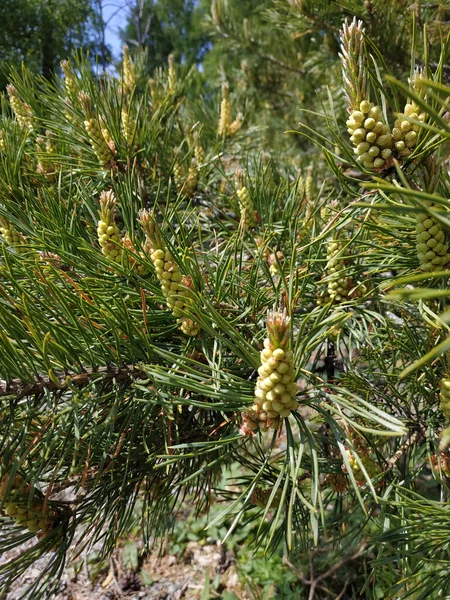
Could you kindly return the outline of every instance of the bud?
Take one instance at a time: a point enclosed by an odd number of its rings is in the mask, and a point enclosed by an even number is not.
[[[312,165],[309,165],[307,169],[307,173],[306,178],[304,185],[304,190],[306,202],[310,205],[313,195],[314,180],[313,177],[313,169]]]
[[[342,63],[342,74],[343,78],[345,95],[350,112],[359,109],[362,101],[366,100],[368,95],[367,90],[366,54],[364,44],[364,31],[362,21],[357,21],[355,16],[353,20],[349,25],[346,19],[341,35],[341,52],[338,54]]]
[[[200,167],[204,164],[206,159],[205,154],[204,148],[202,146],[199,140],[197,139],[194,145],[194,155],[198,165]]]
[[[258,370],[259,375],[256,384],[254,405],[244,414],[247,421],[257,423],[261,431],[265,431],[269,428],[277,429],[281,424],[281,419],[289,416],[292,411],[297,409],[299,405],[295,398],[298,390],[294,372],[293,353],[289,348],[290,342],[290,320],[285,309],[283,312],[269,311],[267,319],[267,328],[268,336],[264,342],[264,348],[261,352],[261,365]]]
[[[236,119],[230,124],[229,129],[229,135],[232,136],[241,128],[243,121],[243,115],[240,111],[237,115]]]
[[[198,175],[197,162],[194,156],[190,164],[187,175],[186,179],[182,188],[182,192],[187,195],[185,196],[192,197],[197,187],[198,179]]]

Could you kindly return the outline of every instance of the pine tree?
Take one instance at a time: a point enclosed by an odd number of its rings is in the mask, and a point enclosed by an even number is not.
[[[394,47],[406,47],[410,28],[384,54],[382,25],[400,12],[403,2],[365,3],[354,10],[326,9],[325,3],[292,0],[262,13],[278,27],[287,22],[310,47],[307,56],[330,54],[330,90],[310,98],[305,81],[305,117],[297,136],[269,136],[256,122],[267,117],[276,132],[280,111],[249,100],[231,71],[216,88],[216,94],[195,95],[201,75],[170,60],[147,80],[144,55],[126,53],[120,73],[95,78],[86,59],[63,63],[63,78],[54,82],[14,71],[3,104],[0,141],[0,403],[1,550],[23,547],[19,557],[0,563],[0,594],[40,556],[48,556],[48,567],[26,593],[29,598],[51,598],[75,535],[82,532],[79,548],[101,539],[106,557],[138,513],[147,548],[170,529],[186,499],[194,510],[205,510],[217,499],[229,499],[217,520],[230,520],[231,529],[256,522],[253,543],[269,552],[283,543],[292,560],[302,560],[317,547],[329,549],[326,560],[340,555],[336,568],[350,560],[359,566],[344,584],[353,597],[439,597],[449,590],[446,497],[449,471],[447,280],[450,274],[446,240],[450,211],[447,160],[449,87],[442,81],[449,44],[430,51],[427,31],[435,37],[436,8],[428,7],[417,16],[429,23],[423,34],[413,25],[412,66],[393,64],[394,77],[388,73]],[[235,22],[225,3],[215,0],[211,18],[216,27],[264,31],[266,21]],[[271,71],[283,61],[285,74],[292,73],[287,58],[265,53],[251,33],[239,37]],[[222,480],[231,461],[239,465],[240,476],[224,491]],[[303,75],[286,83],[286,101],[294,112],[300,103],[291,93]],[[339,37],[340,49],[325,50],[325,34]],[[307,581],[311,598],[324,580],[312,575]],[[276,47],[294,60],[294,46]],[[383,21],[374,18],[385,7]]]

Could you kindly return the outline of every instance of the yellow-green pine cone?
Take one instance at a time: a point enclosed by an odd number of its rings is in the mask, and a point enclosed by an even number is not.
[[[350,251],[348,247],[348,243],[344,240],[334,239],[328,245],[328,261],[326,266],[326,270],[328,281],[328,285],[327,294],[331,301],[341,302],[345,300],[348,294],[349,289],[349,279],[346,273],[346,268]]]
[[[90,98],[86,93],[82,92],[79,96],[82,105],[85,118],[84,122],[85,128],[90,138],[92,148],[100,163],[104,166],[108,165],[114,158],[114,154],[104,137],[101,127],[101,123],[98,118],[94,115]]]
[[[413,102],[405,104],[404,113],[398,116],[398,117],[395,121],[392,132],[395,149],[397,155],[402,158],[408,157],[412,152],[417,143],[418,137],[420,130],[420,125],[411,122],[412,119],[424,122],[426,119],[426,113],[422,111],[416,103]]]
[[[381,109],[368,101],[366,54],[364,43],[364,30],[361,22],[354,18],[351,23],[345,22],[341,36],[341,50],[340,55],[344,88],[350,116],[346,123],[357,159],[366,169],[384,169],[389,166],[392,154],[393,141],[389,126],[383,122]]]
[[[416,229],[417,239],[416,248],[421,270],[425,272],[430,272],[443,270],[446,264],[450,262],[450,255],[448,251],[448,246],[445,240],[445,235],[442,224],[431,216],[423,213],[417,214],[417,222]]]
[[[139,275],[143,275],[147,274],[148,270],[145,265],[141,264],[132,256],[128,256],[129,265],[133,271],[138,271]],[[136,251],[132,241],[127,232],[121,241],[122,247],[127,249],[131,252],[136,253]],[[138,254],[144,259],[145,255],[142,251]]]
[[[5,151],[6,147],[5,133],[4,131],[0,131],[0,149],[1,151]]]
[[[159,228],[153,216],[145,210],[141,210],[139,214],[139,219],[145,234],[151,245],[151,252],[150,257],[155,268],[156,275],[160,283],[162,292],[165,297],[167,305],[179,322],[181,330],[187,335],[193,336],[197,334],[200,328],[192,319],[183,315],[184,311],[192,304],[191,292],[192,282],[190,278],[182,274],[177,263],[163,241]]]
[[[7,91],[12,109],[15,115],[17,121],[21,127],[30,131],[33,130],[33,113],[30,105],[21,100],[17,94],[17,91],[13,85],[9,84],[7,87]]]
[[[229,127],[228,132],[230,136],[234,135],[242,126],[243,120],[243,115],[240,111],[237,115],[236,119],[231,123]]]
[[[128,46],[125,45],[123,48],[123,88],[125,93],[131,94],[136,86],[136,71],[135,66],[131,60]]]
[[[446,378],[441,379],[440,386],[440,407],[444,416],[448,420],[450,420],[450,378],[446,377]]]
[[[318,292],[316,302],[318,306],[323,306],[332,302],[332,298],[330,296],[328,292],[328,290],[322,290]]]
[[[199,167],[203,165],[204,164],[206,159],[205,154],[205,152],[200,142],[197,140],[194,145],[194,156],[196,160]]]
[[[191,197],[194,193],[197,187],[198,179],[198,174],[197,165],[195,157],[193,157],[184,183],[181,190],[186,196]]]
[[[346,450],[346,452],[351,469],[356,481],[360,487],[366,483],[366,477],[359,463],[356,459],[354,455],[350,450]],[[358,454],[360,461],[364,467],[370,479],[372,479],[378,475],[380,471],[378,467],[370,458],[366,449],[360,449]],[[345,473],[346,471],[345,465],[343,469]]]
[[[225,82],[222,86],[222,99],[220,107],[220,113],[218,129],[218,135],[222,137],[228,136],[230,132],[230,128],[232,121],[232,112],[231,103],[229,97],[229,85]]]
[[[253,227],[255,224],[255,214],[249,190],[245,184],[244,179],[244,174],[242,170],[238,169],[236,172],[236,186],[237,188],[236,193],[238,198],[240,213],[240,220],[241,226],[245,229],[248,227]]]
[[[285,310],[281,312],[272,311],[268,313],[267,324],[268,336],[264,342],[264,348],[261,352],[261,365],[258,370],[258,377],[255,389],[255,403],[250,410],[251,414],[255,415],[259,423],[259,428],[263,431],[269,428],[277,429],[281,423],[281,419],[289,416],[292,411],[297,409],[299,404],[295,399],[298,389],[295,377],[293,357],[293,352],[289,349],[290,331],[290,320]]]
[[[110,134],[106,124],[103,118],[101,116],[99,120],[100,128],[101,132],[104,139],[113,156],[116,156],[117,152],[116,146],[115,143]]]
[[[176,91],[177,75],[175,65],[175,59],[173,54],[168,55],[168,92],[172,94]]]
[[[248,188],[245,185],[241,188],[236,191],[238,197],[241,216],[241,223],[244,228],[250,227],[254,226],[254,213],[250,195]]]
[[[20,525],[27,527],[32,533],[36,533],[40,531],[47,532],[52,528],[55,515],[44,516],[43,511],[43,504],[41,499],[37,497],[33,498],[33,503],[29,506],[29,495],[31,490],[30,486],[26,483],[20,475],[16,475],[11,482],[9,475],[5,475],[0,482],[0,499],[2,503],[4,511]]]
[[[75,101],[77,98],[79,89],[78,86],[77,79],[74,73],[71,65],[68,60],[63,60],[61,63],[61,67],[63,71],[64,75],[64,85],[66,93],[68,97],[71,101]]]
[[[25,237],[19,232],[16,229],[6,218],[0,216],[0,233],[6,244],[8,246],[12,248],[19,254],[23,254],[27,252],[25,245],[26,241]]]
[[[50,155],[56,154],[56,146],[53,137],[52,132],[46,130],[45,139],[40,136],[36,137],[36,148],[38,155],[37,172],[45,174],[53,173],[55,171],[55,167],[53,163]]]
[[[120,232],[115,222],[115,207],[117,201],[113,191],[103,191],[100,197],[100,204],[101,210],[97,228],[98,240],[102,250],[102,254],[107,258],[118,263],[122,263],[123,253],[123,249],[121,246]]]
[[[136,123],[134,119],[131,118],[129,112],[127,108],[123,107],[121,112],[122,124],[122,133],[128,145],[131,145],[134,139],[136,127]]]
[[[389,126],[383,122],[381,108],[365,100],[360,103],[358,110],[353,110],[349,118],[346,122],[351,142],[353,143],[357,161],[361,163],[366,169],[385,169],[390,163],[392,154],[393,142],[393,137],[389,130]]]

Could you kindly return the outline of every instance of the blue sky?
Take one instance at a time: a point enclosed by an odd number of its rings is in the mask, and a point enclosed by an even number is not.
[[[122,44],[118,35],[119,28],[124,28],[128,11],[128,7],[131,3],[130,0],[104,0],[102,8],[103,8],[103,17],[106,23],[106,43],[111,47],[114,57],[118,58],[121,53]]]

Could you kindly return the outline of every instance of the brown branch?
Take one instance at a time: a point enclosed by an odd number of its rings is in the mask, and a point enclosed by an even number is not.
[[[415,431],[411,434],[409,436],[402,445],[395,453],[392,457],[387,460],[388,465],[387,470],[390,471],[411,447],[415,444],[421,441],[425,437],[426,429],[422,428]]]
[[[122,367],[99,367],[94,369],[88,368],[83,373],[67,374],[57,374],[51,379],[47,376],[40,377],[33,382],[25,382],[19,379],[13,379],[7,382],[0,380],[0,397],[9,396],[14,396],[19,399],[41,393],[45,390],[51,391],[62,390],[72,386],[77,387],[84,387],[94,378],[99,378],[109,380],[114,379],[118,381],[130,380],[137,377],[146,377],[144,372],[133,365],[127,365]]]

